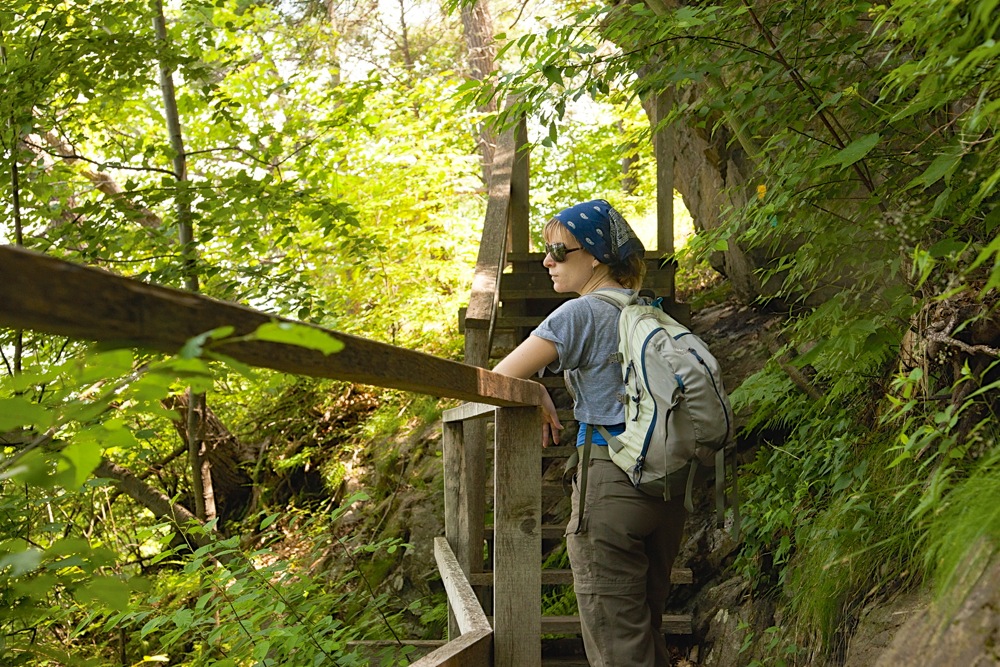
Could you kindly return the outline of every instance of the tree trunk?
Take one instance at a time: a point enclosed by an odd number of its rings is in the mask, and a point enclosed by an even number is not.
[[[150,510],[156,517],[168,520],[175,525],[193,547],[201,547],[213,541],[205,535],[189,532],[188,527],[191,522],[201,523],[193,513],[182,505],[172,502],[168,496],[144,482],[128,470],[106,460],[102,460],[93,473],[97,477],[112,479],[123,492],[144,507]]]
[[[185,288],[192,292],[199,292],[199,280],[197,270],[197,253],[193,230],[192,194],[188,186],[186,152],[181,128],[171,67],[162,58],[158,69],[170,144],[174,153],[173,166],[177,185],[174,208],[177,220],[179,242],[181,253]],[[197,516],[205,521],[215,518],[214,490],[212,486],[211,467],[202,455],[202,445],[199,436],[197,404],[204,406],[204,396],[189,401],[187,413],[187,432],[192,482],[194,491]],[[163,10],[162,0],[155,0],[153,21],[157,40],[165,48],[169,42]]]
[[[212,496],[206,498],[206,503],[211,502],[219,519],[223,522],[241,517],[250,505],[253,481],[242,465],[253,461],[253,457],[247,453],[239,441],[204,402],[198,400],[200,395],[196,395],[196,409],[198,413],[201,434],[196,440],[200,442],[199,458],[203,463],[202,471],[211,479]],[[184,442],[190,442],[190,426],[187,417],[190,403],[188,393],[183,393],[164,400],[164,406],[178,412],[182,417],[172,423]]]
[[[481,83],[493,74],[496,68],[495,64],[496,52],[493,23],[487,0],[479,0],[472,4],[463,4],[461,11],[464,35],[467,51],[470,76]],[[480,123],[478,141],[481,156],[484,184],[489,188],[494,151],[498,137],[489,123]],[[493,98],[486,105],[479,107],[480,113],[493,114],[497,112],[497,103]]]

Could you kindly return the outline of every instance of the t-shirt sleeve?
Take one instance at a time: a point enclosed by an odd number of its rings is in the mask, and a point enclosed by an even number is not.
[[[554,373],[560,373],[567,369],[576,369],[581,368],[586,357],[587,343],[591,338],[594,330],[594,318],[593,313],[586,299],[577,298],[563,303],[554,311],[534,330],[533,335],[554,343],[557,349],[558,359],[547,367]],[[570,341],[577,341],[572,346]]]

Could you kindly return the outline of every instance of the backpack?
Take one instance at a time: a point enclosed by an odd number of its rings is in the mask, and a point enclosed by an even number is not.
[[[733,465],[732,476],[735,531],[740,531],[735,467],[734,416],[724,387],[718,362],[701,339],[661,309],[662,300],[608,291],[588,294],[615,306],[621,311],[618,324],[620,341],[614,360],[621,364],[624,392],[618,397],[625,405],[625,431],[614,437],[601,426],[594,426],[607,440],[609,457],[627,473],[634,487],[646,493],[668,499],[683,492],[687,511],[693,511],[692,492],[695,481],[715,477],[718,524],[722,528],[725,509],[725,467],[727,456]],[[586,468],[592,433],[588,431],[583,454]]]

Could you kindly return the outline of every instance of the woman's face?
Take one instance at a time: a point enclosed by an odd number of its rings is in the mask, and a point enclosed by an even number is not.
[[[567,229],[561,225],[555,225],[545,237],[545,243],[550,244],[563,243],[567,252],[564,261],[556,262],[551,253],[546,253],[543,264],[548,271],[553,284],[554,291],[558,293],[580,293],[585,284],[593,277],[595,258],[586,250],[581,248],[580,244]]]

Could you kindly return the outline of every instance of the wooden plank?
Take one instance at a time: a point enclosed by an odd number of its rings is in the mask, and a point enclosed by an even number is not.
[[[541,620],[542,632],[546,634],[579,634],[581,630],[579,616],[543,616]],[[664,633],[672,635],[686,635],[692,633],[692,616],[688,614],[663,614],[661,628]]]
[[[565,529],[565,525],[554,525],[546,524],[541,527],[542,539],[559,539],[563,537]],[[491,542],[494,538],[493,526],[486,526],[485,531],[485,539]],[[492,583],[492,574],[488,572],[489,580]],[[481,584],[482,579],[478,580]]]
[[[462,421],[480,418],[488,418],[493,417],[497,406],[481,403],[465,403],[456,407],[445,410],[442,414],[442,419],[445,423]]]
[[[464,353],[464,359],[466,364],[482,368],[488,367],[489,354],[493,344],[493,333],[495,321],[491,319],[483,328],[471,328],[467,326],[465,330]],[[467,324],[474,321],[466,320]]]
[[[449,604],[454,611],[461,635],[482,630],[491,630],[490,625],[463,570],[445,538],[437,537],[434,541],[434,547],[435,559],[447,593]]]
[[[495,667],[541,667],[541,620],[541,571],[539,565],[541,554],[541,495],[538,483],[538,457],[541,417],[539,408],[503,408],[497,411],[494,464],[495,468],[494,631]]]
[[[445,422],[442,428],[442,457],[444,488],[445,539],[453,551],[463,551],[463,542],[465,538],[459,530],[462,498],[461,494],[460,473],[462,462],[462,439],[463,423]],[[448,638],[453,639],[461,635],[461,631],[454,606],[449,602]],[[435,541],[435,555],[436,559],[438,547]],[[467,542],[464,546],[464,552],[468,552]]]
[[[513,252],[507,255],[507,261],[512,264],[519,264],[523,263],[538,267],[539,271],[543,271],[542,264],[545,256],[543,252],[531,252],[525,253]],[[654,249],[647,249],[644,258],[648,264],[658,266],[664,254]]]
[[[442,420],[446,422],[456,422],[482,418],[487,420],[493,418],[497,406],[483,403],[465,403],[442,412]],[[530,380],[546,387],[565,387],[565,379],[561,376],[547,376]],[[573,413],[571,409],[558,411],[560,418],[565,421],[573,421]]]
[[[541,584],[546,585],[568,585],[573,583],[571,569],[541,569]],[[677,585],[693,584],[693,573],[690,568],[674,567],[671,573],[671,583]],[[469,576],[469,583],[473,586],[493,586],[493,574],[489,572],[484,572]],[[561,537],[564,527],[551,526],[550,528],[559,528],[557,537]]]
[[[559,294],[555,293],[552,288],[552,281],[549,275],[538,273],[506,273],[502,275],[501,290],[501,301],[507,294],[525,292],[545,294],[547,298],[560,298]],[[642,288],[654,290],[658,296],[668,296],[668,292],[662,287],[669,284],[673,273],[664,269],[659,269],[647,272]],[[502,314],[503,308],[498,314],[498,319]]]
[[[472,289],[466,317],[466,326],[470,327],[469,320],[492,322],[496,306],[497,292],[496,287],[505,262],[511,190],[511,173],[515,156],[514,131],[510,129],[502,134],[495,151],[483,233],[473,278]]]
[[[462,536],[463,549],[460,562],[466,572],[470,574],[481,572],[483,568],[483,553],[486,506],[487,454],[487,422],[481,419],[466,421],[463,426],[462,465],[459,471],[461,489],[458,533]]]
[[[576,450],[575,444],[562,444],[557,446],[551,446],[547,448],[543,448],[541,455],[543,459],[552,458],[566,458],[573,454]],[[564,426],[566,425],[564,421]]]
[[[462,636],[452,641],[415,662],[411,663],[409,667],[487,667],[491,664],[490,657],[492,645],[492,631],[480,630]]]
[[[175,353],[191,337],[224,326],[234,326],[236,338],[252,333],[261,325],[273,321],[289,321],[246,307],[179,290],[143,283],[90,267],[81,266],[12,246],[0,246],[0,326],[33,330],[76,338],[111,342]],[[245,363],[294,374],[339,379],[445,397],[503,405],[540,404],[542,388],[536,383],[495,374],[486,370],[331,330],[322,330],[344,343],[343,351],[329,355],[297,346],[259,341],[230,340],[218,346],[218,351]]]

